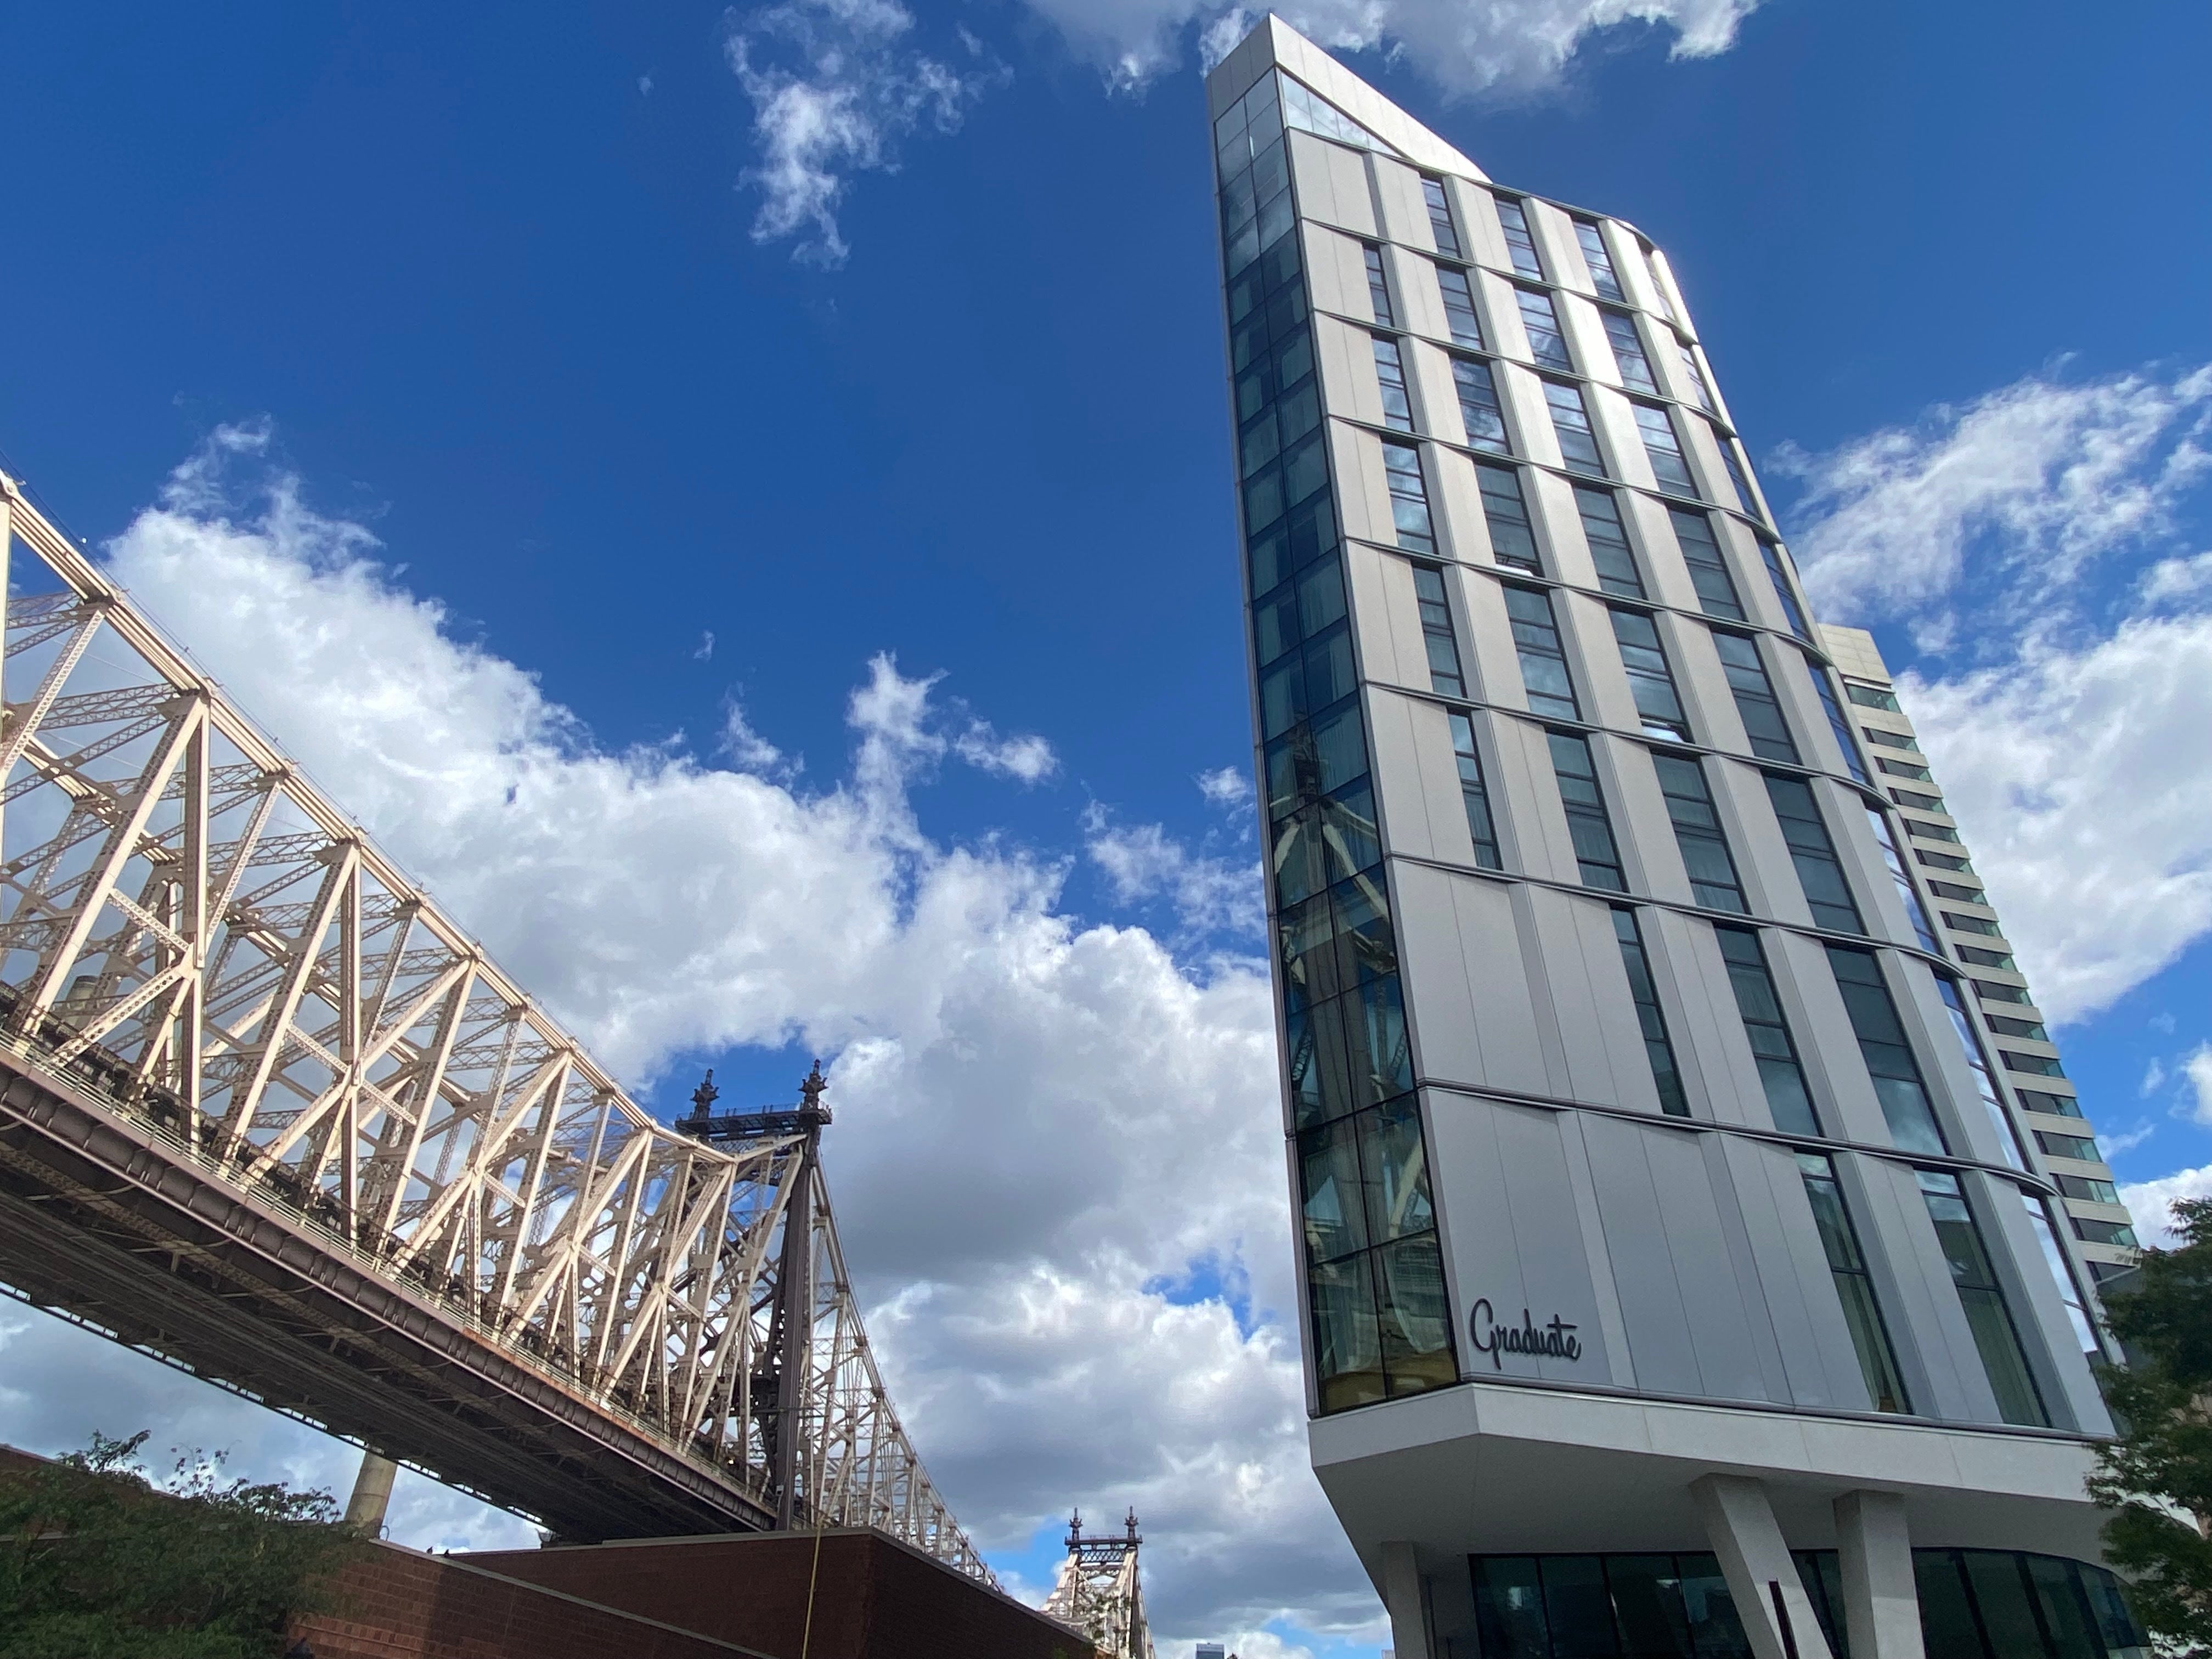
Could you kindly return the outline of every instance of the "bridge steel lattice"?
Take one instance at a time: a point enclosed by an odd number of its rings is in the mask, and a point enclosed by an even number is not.
[[[875,1526],[994,1587],[995,1582],[932,1486],[887,1395],[851,1294],[814,1140],[824,1113],[782,1115],[726,1143],[657,1123],[3,477],[0,479],[0,557],[9,568],[0,747],[0,1279],[16,1295],[583,1539],[825,1524]]]
[[[1072,1513],[1066,1540],[1068,1555],[1060,1563],[1054,1586],[1042,1610],[1091,1639],[1100,1659],[1156,1659],[1155,1648],[1144,1605],[1139,1564],[1140,1536],[1133,1508],[1130,1509],[1121,1534],[1085,1534],[1079,1510]]]

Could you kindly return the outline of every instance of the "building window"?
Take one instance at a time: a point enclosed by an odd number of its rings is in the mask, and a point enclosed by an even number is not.
[[[2016,1089],[2015,1093],[2024,1110],[2080,1119],[2082,1115],[2076,1099],[2071,1096],[2026,1089]]]
[[[1395,430],[1412,432],[1414,427],[1399,345],[1395,339],[1377,335],[1373,340],[1373,354],[1380,392],[1384,423]]]
[[[1916,738],[1911,733],[1893,732],[1875,726],[1868,726],[1862,728],[1868,740],[1875,744],[1917,752],[1919,749]]]
[[[1759,538],[1763,562],[1770,576],[1773,589],[1790,629],[1801,639],[1811,643],[1813,637],[1803,611],[1797,600],[1785,574],[1779,549],[1775,544],[1762,537]]]
[[[1541,382],[1565,465],[1570,471],[1600,477],[1606,477],[1606,470],[1580,389],[1574,386],[1549,380]]]
[[[1412,570],[1433,690],[1453,697],[1465,697],[1466,688],[1442,570],[1438,567],[1414,564]]]
[[[1550,295],[1516,288],[1515,294],[1534,362],[1542,367],[1571,372],[1574,367]]]
[[[2026,987],[1975,979],[1973,985],[1979,997],[1987,1001],[2027,1006],[2033,1001]]]
[[[1616,641],[1644,732],[1648,735],[1686,742],[1692,741],[1685,713],[1674,685],[1653,617],[1645,612],[1614,608],[1610,612]]]
[[[1502,195],[1494,198],[1498,217],[1515,270],[1521,276],[1540,281],[1546,276],[1520,200]]]
[[[1303,1219],[1314,1329],[1313,1350],[1323,1411],[1334,1411],[1446,1385],[1457,1380],[1418,1106],[1410,1096],[1299,1136]]]
[[[1892,787],[1887,793],[1899,805],[1928,811],[1944,811],[1948,810],[1942,797]]]
[[[1865,809],[1871,832],[1881,850],[1910,922],[1922,947],[1932,955],[1942,956],[1942,951],[1930,926],[1891,831],[1886,815],[1871,806]]]
[[[1915,849],[1915,859],[1923,866],[1958,872],[1972,874],[1975,873],[1969,860],[1964,857],[1935,853],[1920,849]]]
[[[1735,492],[1744,514],[1758,520],[1761,516],[1747,475],[1737,453],[1735,442],[1716,429],[1713,435]]]
[[[1955,1176],[1923,1170],[1915,1173],[2003,1420],[2020,1426],[2048,1426],[2049,1421],[2020,1340],[1992,1270],[1980,1231]]]
[[[1385,327],[1395,326],[1394,309],[1391,302],[1382,249],[1375,244],[1363,244],[1364,253],[1374,322]]]
[[[2094,1137],[2069,1135],[2044,1131],[2036,1131],[2036,1140],[2045,1155],[2085,1162],[2101,1164],[2105,1161]]]
[[[1900,704],[1891,691],[1846,680],[1845,690],[1850,701],[1857,705],[1897,713],[1901,713]]]
[[[1894,1143],[1903,1151],[1940,1154],[1948,1152],[1918,1066],[1873,953],[1832,945],[1826,947],[1832,970]]]
[[[1540,574],[1540,559],[1532,526],[1518,482],[1518,474],[1512,469],[1477,464],[1475,470],[1493,556],[1500,563]]]
[[[1698,406],[1709,413],[1715,412],[1713,398],[1694,348],[1690,343],[1677,337],[1677,343],[1685,378]]]
[[[1478,865],[1487,869],[1501,869],[1500,854],[1470,715],[1453,710],[1449,716],[1464,805]]]
[[[1738,877],[1700,763],[1692,757],[1654,751],[1652,760],[1696,902],[1707,908],[1743,914],[1748,912]]]
[[[1876,769],[1885,775],[1901,777],[1917,781],[1932,783],[1932,775],[1926,767],[1913,763],[1896,761],[1885,757],[1876,756],[1875,760]]]
[[[2138,1238],[2130,1224],[2094,1218],[2073,1217],[2072,1221],[2073,1229],[2078,1237],[2086,1243],[2131,1249],[2140,1248]]]
[[[1715,931],[1775,1127],[1784,1133],[1819,1137],[1822,1132],[1775,985],[1756,933],[1745,928],[1717,927]]]
[[[1618,907],[1613,912],[1614,927],[1662,1110],[1668,1115],[1686,1117],[1691,1114],[1635,912]]]
[[[1745,620],[1745,614],[1727,565],[1705,513],[1671,505],[1667,508],[1694,587],[1705,615],[1738,621]]]
[[[1765,774],[1765,785],[1816,927],[1858,935],[1865,931],[1840,862],[1811,788],[1801,779]]]
[[[1487,362],[1455,356],[1452,360],[1455,383],[1469,448],[1506,456],[1511,453],[1502,408],[1492,371]]]
[[[1483,337],[1466,271],[1457,268],[1438,265],[1437,271],[1439,286],[1451,336],[1456,343],[1478,349],[1484,349]]]
[[[1868,1270],[1832,1164],[1826,1156],[1799,1152],[1797,1163],[1871,1402],[1877,1411],[1899,1413],[1910,1410]]]
[[[1631,390],[1657,397],[1660,392],[1631,315],[1603,309],[1601,313],[1623,385]]]
[[[1695,497],[1698,493],[1677,435],[1665,408],[1638,403],[1631,405],[1653,473],[1662,489]]]
[[[1547,733],[1554,769],[1583,884],[1613,891],[1626,891],[1621,860],[1610,825],[1589,744],[1582,735],[1553,730]]]
[[[1424,198],[1437,251],[1453,258],[1462,257],[1462,247],[1457,234],[1443,182],[1439,179],[1424,176],[1421,182]]]
[[[1907,818],[1903,821],[1910,835],[1956,845],[1960,841],[1956,830],[1944,825]]]
[[[1386,441],[1382,446],[1398,545],[1419,551],[1433,551],[1434,539],[1418,450],[1413,446]]]
[[[1960,987],[1947,975],[1936,975],[1936,982],[1984,1107],[2005,1160],[2015,1169],[2025,1170],[2027,1167],[2012,1119],[2006,1109],[1978,1035],[1974,1031]]]
[[[1805,659],[1805,666],[1824,709],[1847,771],[1857,781],[1865,785],[1870,781],[1852,735],[1852,729],[1836,696],[1829,672],[1808,655]]]
[[[1391,921],[1378,876],[1363,871],[1278,909],[1277,958],[1285,1000],[1285,1040],[1294,1120],[1301,1130],[1337,1120],[1409,1091],[1412,1076]],[[1334,840],[1343,827],[1341,811],[1328,817],[1322,841]],[[1359,848],[1350,857],[1367,857],[1372,848]]]
[[[1504,592],[1528,706],[1532,713],[1577,720],[1581,718],[1549,595],[1542,590],[1507,586]]]
[[[1970,964],[2017,972],[2014,958],[2009,954],[1960,945],[1954,946],[1955,953],[1960,960]]]
[[[2062,1194],[2081,1201],[2115,1204],[2120,1203],[2114,1183],[2106,1180],[2062,1174],[2051,1177]]]
[[[2023,1191],[2020,1195],[2025,1211],[2086,1358],[2094,1364],[2106,1359],[2106,1354],[2071,1267],[2061,1247],[2047,1206],[2039,1196]],[[2095,1201],[2118,1202],[2110,1183],[2079,1182],[2079,1178],[2061,1176],[2057,1178],[2063,1192],[2070,1179],[2084,1186],[2101,1187],[2107,1196]]]
[[[1633,598],[1644,598],[1644,591],[1613,491],[1577,484],[1573,487],[1577,509],[1601,587],[1607,592]]]
[[[2029,1055],[2011,1051],[2001,1051],[2002,1060],[2008,1070],[2023,1074],[2063,1079],[2066,1076],[2060,1061],[2054,1056]]]
[[[1993,938],[2002,937],[2001,929],[1993,919],[1944,911],[1943,918],[1948,927],[1957,932]]]
[[[2051,1042],[2047,1030],[2040,1022],[1999,1016],[1989,1016],[1986,1022],[1995,1035],[2024,1037],[2040,1042]]]
[[[1590,222],[1578,219],[1575,222],[1576,234],[1596,292],[1601,298],[1622,303],[1628,303],[1599,226]]]
[[[1800,757],[1780,706],[1766,674],[1756,641],[1749,636],[1714,629],[1712,638],[1753,754],[1762,758],[1796,764]]]

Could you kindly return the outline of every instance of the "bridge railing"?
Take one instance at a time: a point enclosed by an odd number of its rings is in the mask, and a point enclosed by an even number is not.
[[[787,1348],[805,1358],[795,1510],[809,1522],[875,1525],[983,1580],[991,1575],[933,1489],[889,1400],[852,1299],[820,1170],[781,1136],[732,1150],[707,1146],[657,1122],[262,732],[8,481],[0,478],[0,573],[9,595],[0,732],[0,1044],[155,1130],[181,1157],[283,1209],[335,1253],[410,1291],[624,1423],[764,1497],[781,1425],[772,1375]],[[786,1344],[774,1318],[787,1212],[805,1168],[811,1322],[804,1343]]]

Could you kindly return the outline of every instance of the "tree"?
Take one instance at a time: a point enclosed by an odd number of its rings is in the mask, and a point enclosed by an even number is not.
[[[330,1493],[222,1478],[221,1455],[185,1454],[162,1487],[149,1482],[136,1458],[148,1435],[143,1431],[123,1441],[94,1433],[90,1448],[52,1463],[0,1470],[0,1659],[254,1659],[283,1653],[290,1617],[318,1605],[318,1588],[356,1541],[333,1522],[338,1510]]]
[[[2182,1243],[2172,1249],[2146,1249],[2130,1289],[2111,1297],[2106,1306],[2111,1328],[2127,1349],[2130,1364],[2106,1374],[2107,1399],[2124,1432],[2101,1448],[2090,1495],[2117,1511],[2105,1528],[2108,1559],[2132,1579],[2130,1601],[2164,1651],[2196,1659],[2212,1655],[2212,1200],[2183,1200],[2172,1206]]]

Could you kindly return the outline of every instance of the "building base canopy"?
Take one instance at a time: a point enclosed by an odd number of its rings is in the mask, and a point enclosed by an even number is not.
[[[1745,1475],[1762,1481],[1792,1548],[1835,1548],[1834,1499],[1863,1488],[1898,1493],[1915,1545],[2014,1549],[2098,1560],[2103,1515],[2083,1493],[2093,1452],[2086,1443],[2058,1437],[1962,1430],[1911,1422],[1826,1418],[1478,1382],[1312,1421],[1309,1437],[1315,1470],[1354,1545],[1379,1581],[1381,1540],[1409,1540],[1425,1554],[1706,1549],[1706,1528],[1691,1488],[1704,1475]]]
[[[1316,1474],[1389,1607],[1400,1654],[1541,1659],[1568,1651],[1543,1632],[1577,1607],[1607,1629],[1632,1604],[1664,1607],[1651,1628],[1688,1630],[1709,1602],[1710,1629],[1681,1651],[1760,1659],[2119,1659],[2133,1632],[2112,1578],[2096,1567],[2102,1515],[2083,1495],[2091,1449],[2078,1441],[1875,1420],[1825,1419],[1684,1402],[1475,1383],[1314,1422],[1310,1434]],[[1574,1654],[1639,1656],[1646,1650],[1622,1622],[1608,1647],[1586,1632],[1569,1644]],[[1983,1627],[2015,1617],[2027,1622],[2014,1638]],[[2045,1637],[2019,1647],[2030,1627]]]

